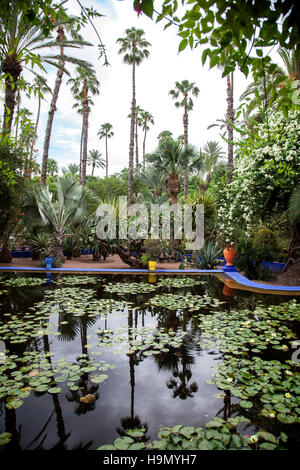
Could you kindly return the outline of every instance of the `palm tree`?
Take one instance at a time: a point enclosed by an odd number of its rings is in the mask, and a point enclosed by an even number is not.
[[[87,161],[88,165],[91,165],[92,167],[92,176],[94,175],[94,171],[95,167],[97,168],[101,168],[101,169],[105,168],[105,161],[103,157],[102,158],[102,153],[101,153],[97,150],[90,150],[89,155]]]
[[[125,64],[132,65],[132,93],[131,116],[130,134],[129,153],[129,164],[128,195],[129,203],[131,204],[133,200],[133,172],[134,150],[135,121],[136,109],[136,83],[135,78],[136,70],[136,66],[140,65],[143,60],[149,56],[148,48],[151,44],[144,39],[144,31],[133,27],[125,30],[126,36],[123,38],[118,38],[116,42],[121,44],[119,51],[120,54],[124,54],[123,60]]]
[[[36,65],[43,69],[43,64],[60,67],[60,57],[56,55],[41,55],[40,51],[62,46],[62,42],[65,47],[78,47],[75,41],[64,40],[63,42],[50,36],[46,37],[41,30],[40,25],[29,21],[23,13],[20,2],[14,0],[7,3],[8,14],[0,17],[0,28],[4,32],[3,36],[5,39],[0,43],[1,71],[5,77],[5,99],[3,129],[4,134],[10,134],[12,125],[16,101],[16,96],[18,92],[18,81],[22,74],[24,68],[29,70],[34,73],[33,67]],[[75,18],[61,19],[59,14],[56,19],[56,21],[58,27],[69,22],[75,21]],[[38,16],[41,21],[43,13]],[[65,56],[65,60],[68,61],[70,57]],[[82,41],[82,45],[90,44]]]
[[[146,136],[149,129],[149,125],[147,124],[154,124],[154,119],[150,112],[144,111],[142,111],[141,114],[141,125],[144,131],[143,148],[143,168],[145,169],[145,154]]]
[[[72,163],[70,164],[69,164],[67,168],[62,168],[62,169],[64,175],[70,174],[69,175],[74,177],[74,176],[78,175],[79,171],[79,165]]]
[[[164,190],[165,184],[165,179],[163,173],[156,170],[156,168],[151,166],[144,170],[139,176],[139,180],[143,183],[144,183],[148,190],[150,191],[151,195],[154,195],[155,202],[159,199],[161,195]]]
[[[200,91],[198,87],[196,87],[194,83],[192,83],[187,80],[183,80],[182,82],[175,82],[175,89],[171,90],[169,93],[175,101],[175,107],[183,107],[184,111],[183,117],[184,137],[184,145],[187,146],[188,144],[188,112],[193,109],[193,103],[191,95],[197,97]],[[188,191],[188,174],[186,170],[184,181],[184,194],[186,195]]]
[[[95,71],[92,70],[85,67],[77,67],[76,70],[78,76],[74,78],[69,79],[68,83],[72,84],[71,88],[72,92],[75,97],[80,97],[82,104],[82,152],[80,178],[80,185],[81,183],[84,187],[86,183],[87,150],[88,138],[88,121],[90,110],[90,104],[92,104],[92,101],[89,96],[89,93],[93,95],[99,95],[99,86],[100,84],[96,77]]]
[[[58,173],[58,165],[56,161],[57,160],[52,159],[48,159],[48,169],[47,167],[48,173],[51,177],[52,176],[56,173]]]
[[[159,142],[161,141],[165,141],[170,138],[172,138],[172,132],[168,130],[165,130],[161,132],[160,133],[157,138],[158,138]]]
[[[100,139],[105,138],[106,158],[105,169],[106,167],[106,177],[108,177],[108,139],[112,137],[114,134],[114,132],[112,130],[113,127],[112,124],[108,123],[103,123],[105,124],[102,124],[100,129],[97,134],[99,138]]]
[[[157,172],[162,172],[165,176],[166,191],[170,194],[172,205],[176,205],[178,196],[181,189],[180,175],[187,166],[188,155],[186,154],[187,148],[182,145],[179,141],[175,141],[172,139],[168,139],[157,148],[155,152],[149,154],[148,159],[150,163],[152,163]],[[170,249],[172,253],[174,249],[174,235],[172,229],[170,232]]]
[[[200,192],[205,192],[208,188],[209,183],[211,180],[213,170],[220,161],[225,154],[223,150],[220,146],[216,141],[208,141],[202,149],[200,149],[200,157],[193,162],[193,169],[197,170],[199,175],[200,183]]]
[[[58,34],[57,42],[60,48],[60,55],[55,57],[59,60],[57,65],[58,69],[49,110],[46,128],[42,161],[41,184],[45,186],[46,182],[47,166],[49,150],[54,114],[57,108],[56,108],[59,92],[63,77],[65,71],[69,76],[69,74],[65,68],[65,63],[67,62],[78,65],[80,67],[85,68],[92,67],[88,62],[72,57],[66,56],[63,49],[72,45],[72,47],[80,48],[84,45],[92,45],[89,43],[85,42],[75,29],[73,26],[73,20],[68,24],[60,23],[57,30]],[[65,29],[67,29],[71,36],[72,40],[66,40]]]

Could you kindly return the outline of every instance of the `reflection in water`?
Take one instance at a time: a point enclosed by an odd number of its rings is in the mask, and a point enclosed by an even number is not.
[[[56,369],[56,359],[72,357],[71,364],[89,367],[93,359],[87,346],[89,328],[96,338],[97,328],[110,326],[112,343],[117,329],[126,325],[129,348],[134,345],[136,328],[145,327],[163,328],[167,332],[186,332],[181,346],[146,357],[142,351],[133,350],[133,354],[114,356],[110,346],[99,348],[104,359],[116,365],[116,370],[101,386],[101,394],[98,385],[93,383],[92,371],[81,374],[72,390],[69,383],[59,384],[64,391],[56,394],[32,392],[30,398],[24,400],[24,405],[16,410],[5,408],[5,399],[0,399],[0,433],[6,431],[11,433],[13,438],[7,449],[75,449],[74,441],[82,432],[85,442],[76,447],[81,449],[94,448],[108,442],[107,437],[113,442],[116,431],[120,435],[126,435],[131,428],[144,427],[143,441],[154,440],[159,424],[170,425],[180,424],[186,419],[188,424],[196,426],[205,424],[199,422],[205,414],[220,415],[225,419],[236,414],[251,414],[251,421],[254,425],[263,418],[255,414],[255,407],[250,411],[243,410],[227,392],[223,395],[224,405],[219,411],[220,401],[214,397],[218,390],[206,384],[217,351],[202,350],[199,341],[201,337],[201,315],[207,315],[208,311],[204,309],[192,314],[173,311],[151,306],[148,302],[152,294],[130,295],[131,310],[113,311],[104,315],[90,316],[81,308],[83,316],[76,316],[65,310],[68,299],[58,300],[58,305],[46,307],[52,322],[58,311],[58,336],[43,335],[28,339],[26,343],[14,344],[8,342],[4,344],[8,355],[22,356],[25,351],[55,352],[55,359],[47,356],[54,376]],[[246,308],[253,310],[261,299],[267,306],[276,302],[272,296],[265,296],[233,290],[230,286],[225,286],[216,279],[210,276],[207,285],[173,291],[185,295],[186,291],[200,295],[204,293],[225,302],[218,307],[224,314],[231,309]],[[9,289],[8,295],[1,296],[3,311],[23,318],[23,313],[27,313],[34,303],[42,300],[45,291],[56,290],[55,281],[41,286]],[[104,290],[103,278],[94,289],[98,298],[111,297]],[[162,295],[173,290],[169,288],[156,291]],[[35,321],[24,316],[24,325]],[[0,318],[2,324],[11,320],[4,316]],[[31,416],[35,410],[37,419],[31,423]],[[124,395],[125,384],[128,391],[128,401]],[[153,404],[153,396],[161,399]],[[266,422],[265,429],[269,429],[270,424]],[[41,319],[41,331],[45,327]],[[54,379],[51,386],[57,386]]]
[[[136,353],[132,354],[129,354],[129,364],[130,386],[130,416],[122,417],[120,421],[121,427],[115,428],[120,436],[126,436],[128,431],[134,429],[139,428],[143,428],[143,436],[138,441],[146,442],[151,438],[146,435],[149,427],[147,423],[143,423],[138,415],[135,415],[134,405],[135,403],[135,367],[142,361],[142,357],[138,358]],[[133,320],[133,312],[129,308],[128,313],[128,328],[129,350],[135,335],[132,334]],[[135,328],[137,328],[137,322],[138,320],[137,311],[135,311]]]
[[[225,284],[223,290],[223,294],[227,297],[231,299],[234,298],[235,294],[235,289],[234,289],[231,287]]]

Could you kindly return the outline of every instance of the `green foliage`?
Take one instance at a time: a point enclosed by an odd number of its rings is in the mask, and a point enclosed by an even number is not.
[[[161,255],[162,249],[161,240],[149,239],[144,241],[144,246],[146,253],[151,261],[157,261]]]
[[[36,234],[31,234],[28,239],[29,246],[31,246],[32,250],[40,253],[41,258],[43,258],[50,255],[50,249],[53,242],[53,238],[48,232],[42,231],[39,230]]]
[[[267,47],[275,43],[289,50],[295,48],[299,40],[299,7],[288,0],[283,1],[279,0],[255,3],[255,8],[251,2],[244,2],[237,4],[231,0],[213,1],[184,0],[182,14],[180,7],[181,3],[176,0],[164,0],[157,21],[165,20],[165,28],[175,23],[178,27],[178,34],[180,39],[179,51],[183,51],[188,45],[191,49],[203,46],[202,59],[203,64],[209,60],[210,67],[215,67],[224,64],[223,77],[238,68],[247,76],[251,68],[254,73],[261,69],[262,55],[266,64],[271,61],[270,57],[261,52]],[[146,15],[153,17],[153,0],[133,1],[135,7],[139,4]],[[249,41],[252,45],[249,51]]]
[[[10,221],[14,220],[16,218],[18,209],[18,201],[22,196],[22,185],[20,185],[22,179],[18,170],[21,166],[20,149],[18,149],[12,144],[5,140],[0,142],[0,236],[2,236]]]
[[[148,448],[160,450],[240,450],[262,449],[267,448],[262,444],[271,442],[270,449],[280,448],[280,440],[270,433],[259,432],[255,435],[249,436],[242,435],[238,430],[237,427],[243,424],[247,424],[249,420],[242,416],[229,418],[227,420],[217,417],[211,420],[206,423],[206,429],[189,426],[178,425],[173,427],[161,427],[158,433],[159,440],[153,442]]]
[[[74,247],[74,241],[72,236],[67,236],[69,237],[65,237],[64,242],[64,249],[65,255],[66,255],[68,259],[71,259],[73,255]]]
[[[272,279],[272,275],[268,270],[260,268],[263,261],[272,261],[271,255],[269,250],[265,252],[264,246],[258,243],[258,241],[255,242],[252,238],[240,238],[236,246],[237,251],[238,255],[235,264],[238,270],[244,272],[246,277],[257,280],[261,279],[268,280]]]

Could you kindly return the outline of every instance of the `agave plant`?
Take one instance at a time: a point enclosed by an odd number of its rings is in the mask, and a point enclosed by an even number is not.
[[[206,240],[201,250],[190,258],[186,253],[181,254],[183,261],[180,267],[187,267],[201,269],[213,269],[220,263],[220,259],[222,255],[222,250],[219,246],[215,241]]]
[[[38,252],[41,258],[43,258],[49,254],[49,251],[53,242],[53,238],[48,232],[42,231],[35,234],[32,234],[28,240],[33,252]]]

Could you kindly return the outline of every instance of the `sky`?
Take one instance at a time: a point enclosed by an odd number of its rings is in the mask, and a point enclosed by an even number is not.
[[[203,67],[201,61],[201,48],[197,48],[192,51],[187,48],[178,54],[179,39],[176,26],[172,26],[164,31],[164,21],[156,23],[143,14],[139,16],[133,11],[132,0],[80,0],[84,6],[92,7],[105,16],[93,20],[106,49],[109,66],[103,66],[103,60],[99,59],[98,38],[90,25],[84,32],[84,38],[94,45],[78,51],[71,50],[67,51],[90,62],[94,65],[100,85],[100,95],[93,97],[94,104],[89,119],[88,150],[98,149],[105,158],[105,141],[98,138],[97,133],[104,122],[112,123],[114,135],[108,142],[109,166],[109,175],[118,172],[128,165],[130,121],[128,117],[130,112],[132,91],[131,66],[124,64],[122,55],[118,53],[120,47],[116,42],[119,37],[124,37],[126,28],[134,27],[144,29],[146,41],[151,42],[149,58],[144,60],[136,69],[136,82],[137,104],[154,116],[154,123],[147,134],[146,153],[154,150],[157,145],[157,137],[162,130],[170,130],[175,138],[183,133],[182,108],[176,108],[169,91],[175,87],[175,82],[185,80],[192,82],[201,90],[198,97],[193,97],[194,107],[189,116],[189,142],[200,148],[211,140],[218,141],[225,151],[227,146],[220,137],[218,128],[206,129],[209,125],[224,117],[227,105],[226,96],[226,78],[221,78],[221,70],[215,68],[210,70],[207,64]],[[79,163],[79,153],[81,129],[81,117],[73,108],[74,101],[65,75],[63,79],[54,120],[49,156],[57,161],[60,168],[65,167],[71,163]],[[50,100],[49,94],[43,103],[37,141],[38,155],[38,162],[41,163],[46,124]],[[234,75],[234,104],[238,106],[240,96],[250,82],[252,77],[247,79],[237,70]],[[76,0],[69,0],[67,4],[70,13],[79,14],[79,6]],[[47,76],[49,85],[53,87],[57,72],[53,67]],[[31,97],[30,103],[24,99],[23,106],[29,107],[35,115],[37,106]],[[142,154],[142,129],[140,129],[139,141],[140,159]],[[105,170],[96,168],[95,176],[104,176]],[[74,77],[74,68],[69,67],[70,73]],[[87,174],[91,173],[90,166]]]

